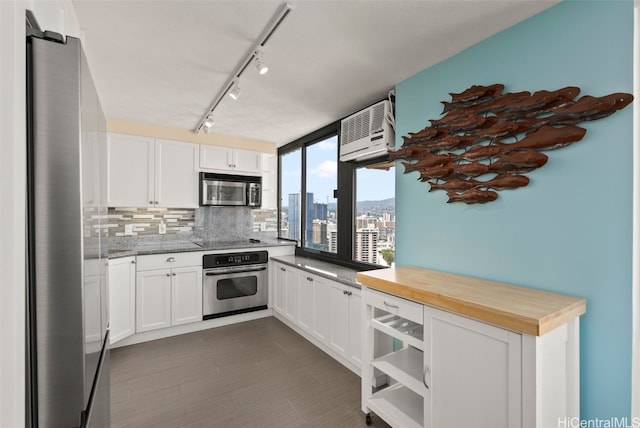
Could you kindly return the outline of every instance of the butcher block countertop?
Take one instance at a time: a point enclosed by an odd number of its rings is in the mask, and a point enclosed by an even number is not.
[[[582,298],[460,275],[413,267],[399,267],[357,273],[356,278],[362,285],[384,292],[501,327],[516,332],[540,336],[586,312],[586,300]]]

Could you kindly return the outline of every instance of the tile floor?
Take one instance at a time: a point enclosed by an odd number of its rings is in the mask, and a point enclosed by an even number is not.
[[[278,427],[319,427],[336,428],[365,427],[364,415],[360,409],[360,378],[273,317],[242,323],[115,349],[111,350],[112,428]],[[372,427],[389,427],[381,419],[374,416]]]

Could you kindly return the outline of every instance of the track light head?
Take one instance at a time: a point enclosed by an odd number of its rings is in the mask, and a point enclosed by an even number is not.
[[[262,54],[263,56],[263,51],[261,46],[256,49],[256,50],[254,54],[255,61],[256,63],[256,67],[260,75],[264,75],[268,72],[269,68],[263,61]]]
[[[238,78],[234,79],[233,83],[229,92],[229,96],[236,101],[239,97],[241,92],[238,82]]]
[[[211,114],[209,114],[203,123],[202,126],[203,131],[208,134],[215,123]]]

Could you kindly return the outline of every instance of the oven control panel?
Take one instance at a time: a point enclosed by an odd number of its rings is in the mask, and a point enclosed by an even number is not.
[[[260,264],[268,262],[268,251],[253,251],[251,252],[244,252],[220,254],[211,254],[203,256],[203,269],[206,269],[220,267],[237,266],[253,264]]]

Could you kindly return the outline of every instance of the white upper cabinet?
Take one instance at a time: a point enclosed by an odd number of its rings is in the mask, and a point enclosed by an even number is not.
[[[204,170],[245,175],[261,175],[262,154],[259,152],[207,145],[200,145],[200,169]]]
[[[199,186],[197,166],[198,162],[198,145],[189,143],[161,140],[156,140],[155,147],[155,193],[156,205],[160,207],[198,207],[198,190]]]
[[[108,205],[114,207],[128,206],[137,207],[160,207],[193,208],[198,207],[198,145],[188,143],[125,135],[111,134],[108,140],[108,160],[109,164],[108,191]]]
[[[277,154],[262,153],[262,202],[261,209],[277,209],[277,188],[278,184],[277,161]]]
[[[134,207],[153,206],[155,196],[154,191],[154,155],[154,138],[110,134],[108,140],[108,206],[130,206]]]

